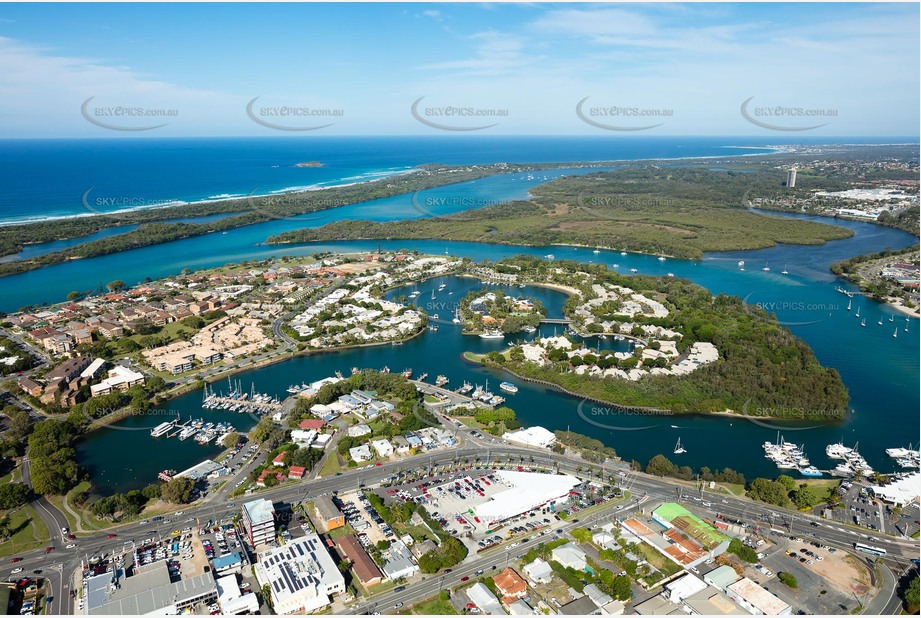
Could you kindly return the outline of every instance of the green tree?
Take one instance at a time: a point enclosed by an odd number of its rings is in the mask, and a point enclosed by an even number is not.
[[[797,482],[793,478],[788,475],[781,475],[777,477],[776,481],[784,486],[788,492],[792,492],[796,490],[798,486]]]
[[[225,438],[222,445],[226,448],[235,448],[239,444],[241,439],[239,434],[236,432],[230,432]]]
[[[162,499],[168,502],[176,504],[186,504],[191,501],[195,483],[191,478],[179,477],[171,480],[163,485],[161,489],[161,495]]]
[[[764,502],[778,506],[786,506],[789,502],[787,489],[784,485],[778,482],[763,478],[755,478],[749,485],[747,493],[751,498]]]
[[[672,477],[676,474],[676,469],[673,463],[662,454],[658,454],[650,460],[646,467],[646,473],[661,476]]]
[[[0,509],[5,510],[9,510],[28,503],[31,497],[31,491],[25,484],[17,482],[11,482],[0,485]]]
[[[613,585],[613,591],[612,596],[621,601],[629,600],[632,596],[632,590],[629,577],[625,576],[618,576],[614,578]]]
[[[110,292],[115,292],[124,289],[126,285],[124,281],[120,280],[114,280],[106,283],[106,289]]]
[[[592,535],[591,530],[584,528],[575,528],[570,533],[575,540],[580,543],[586,543],[591,541]]]
[[[791,588],[796,589],[798,585],[796,578],[792,574],[785,572],[779,572],[778,575],[778,579],[784,584]]]
[[[910,582],[908,587],[905,592],[904,596],[906,611],[911,614],[917,614],[921,605],[921,587],[919,587],[919,577],[916,575]]]
[[[816,495],[812,488],[809,485],[803,484],[793,492],[792,499],[795,505],[800,509],[811,508],[818,500]]]
[[[758,561],[757,552],[751,548],[742,544],[741,540],[733,538],[730,542],[727,551],[736,555],[743,560],[750,563],[754,563]]]
[[[157,483],[153,483],[146,486],[142,491],[143,496],[148,500],[152,500],[159,499],[161,495],[161,485]]]

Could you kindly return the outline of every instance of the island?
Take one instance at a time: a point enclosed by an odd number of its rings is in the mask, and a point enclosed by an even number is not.
[[[319,161],[309,161],[305,162],[299,162],[292,167],[301,168],[320,168],[325,167],[325,164]]]
[[[526,255],[500,261],[499,267],[516,266],[515,283],[555,285],[571,294],[564,308],[572,327],[567,334],[516,344],[505,350],[467,358],[503,369],[520,378],[548,384],[574,395],[623,407],[673,412],[754,416],[834,422],[846,416],[848,396],[837,370],[821,366],[810,348],[760,308],[747,305],[739,298],[725,295],[713,296],[702,287],[678,278],[623,275],[604,266],[565,261],[550,262]],[[619,349],[608,346],[613,341]]]
[[[485,337],[520,332],[535,332],[542,318],[547,312],[539,300],[522,296],[512,296],[501,290],[484,289],[470,291],[461,301],[454,319],[462,323],[465,334],[478,334]]]

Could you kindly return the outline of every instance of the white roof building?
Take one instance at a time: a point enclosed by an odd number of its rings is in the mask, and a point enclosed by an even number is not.
[[[289,614],[302,611],[308,613],[315,611],[330,604],[330,596],[344,592],[345,588],[344,578],[333,559],[318,536],[314,534],[310,534],[278,548],[273,548],[259,554],[255,570],[256,578],[261,586],[269,585],[275,614]]]
[[[614,599],[609,595],[600,590],[600,588],[595,584],[590,584],[585,586],[583,592],[594,602],[596,606],[601,607],[611,603]]]
[[[235,615],[245,613],[256,614],[259,610],[259,602],[257,596],[253,593],[242,594],[238,584],[236,575],[228,575],[226,576],[217,578],[216,583],[218,595],[218,601],[222,614],[227,615]]]
[[[371,428],[366,424],[359,424],[351,426],[347,429],[347,435],[350,437],[360,437],[371,433]]]
[[[410,577],[420,569],[412,560],[412,554],[402,541],[394,541],[390,546],[388,550],[389,554],[389,558],[385,559],[385,563],[382,570],[389,580],[396,580]]]
[[[549,563],[539,558],[524,566],[523,570],[528,578],[533,584],[544,583],[548,583],[552,580],[553,574],[552,568]]]
[[[571,489],[581,482],[571,475],[557,475],[500,470],[495,473],[509,488],[495,494],[488,501],[473,508],[476,516],[485,521],[503,521],[532,509],[568,496]]]
[[[563,566],[581,571],[584,570],[587,564],[586,559],[586,553],[572,542],[570,542],[553,549],[551,553],[552,558]]]
[[[394,454],[394,448],[388,440],[384,439],[379,439],[371,442],[371,446],[373,447],[380,457],[389,457]]]
[[[728,597],[753,615],[790,615],[792,611],[791,606],[748,578],[744,577],[726,588],[726,593]]]
[[[592,542],[604,549],[619,549],[620,547],[615,536],[608,532],[603,530],[592,535]]]
[[[293,442],[299,446],[307,446],[313,443],[319,433],[314,430],[304,430],[296,429],[291,432],[291,438]]]
[[[667,598],[674,603],[680,603],[685,599],[707,588],[707,584],[692,574],[688,574],[673,580],[664,586],[667,593]]]
[[[508,605],[509,615],[531,615],[536,613],[527,603],[520,599],[517,599]]]
[[[98,394],[106,394],[114,390],[126,390],[132,386],[144,383],[144,375],[131,369],[117,364],[113,369],[109,370],[108,377],[102,380],[101,382],[90,387],[91,393],[94,397]]]
[[[371,449],[367,444],[356,447],[350,448],[349,451],[351,459],[357,462],[366,461],[370,460],[372,457]]]
[[[875,496],[885,501],[901,506],[906,505],[918,499],[921,494],[921,471],[917,471],[898,479],[884,486],[872,486],[869,488]]]
[[[81,378],[93,378],[100,369],[104,366],[105,360],[101,358],[97,358],[85,369],[84,369],[80,375]],[[0,351],[4,350],[0,347]]]
[[[482,583],[478,582],[466,590],[467,595],[483,614],[498,615],[506,615],[497,597]]]
[[[503,435],[503,438],[509,441],[533,447],[544,448],[548,448],[554,444],[555,440],[555,434],[542,427],[536,426],[514,432],[508,432]]]

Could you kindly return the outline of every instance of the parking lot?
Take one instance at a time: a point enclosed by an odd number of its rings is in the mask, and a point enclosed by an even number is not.
[[[875,500],[869,493],[866,485],[844,481],[839,489],[839,493],[843,508],[836,508],[831,510],[831,518],[836,521],[858,526],[871,531],[900,535],[910,536],[921,529],[918,505],[913,504],[903,509],[893,508],[879,500]],[[816,513],[821,515],[823,509],[819,508]]]
[[[245,468],[252,462],[265,456],[258,452],[258,447],[256,444],[246,445],[240,443],[222,463],[229,469],[229,477],[232,477]],[[234,481],[234,486],[230,489],[235,489],[249,482],[248,477],[244,476]],[[227,480],[227,476],[215,478],[213,483],[219,483]]]
[[[334,501],[343,513],[347,524],[356,530],[356,536],[359,541],[366,549],[382,540],[394,540],[396,535],[387,523],[383,520],[364,495],[354,492],[334,498]]]

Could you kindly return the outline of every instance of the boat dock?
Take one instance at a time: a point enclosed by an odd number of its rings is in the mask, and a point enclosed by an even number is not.
[[[241,384],[228,381],[229,391],[227,395],[216,391],[206,383],[203,393],[202,408],[207,409],[220,409],[240,413],[251,413],[260,415],[275,412],[283,408],[284,402],[267,394],[257,393],[253,384],[249,392],[244,391]]]
[[[240,398],[212,395],[205,400],[205,403],[211,403],[213,408],[230,409],[237,407],[243,407],[249,409],[245,411],[255,411],[259,413],[273,412],[282,409],[283,402],[262,401],[264,402],[240,400]]]
[[[420,380],[409,380],[417,389],[424,394],[429,394],[437,397],[442,400],[440,404],[429,404],[439,406],[470,406],[482,408],[492,408],[496,406],[463,394],[445,388],[433,385]]]

